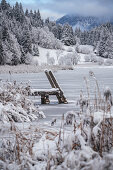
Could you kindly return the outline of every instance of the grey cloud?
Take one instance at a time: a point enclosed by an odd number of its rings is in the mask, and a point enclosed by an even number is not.
[[[53,2],[51,3],[45,4],[44,7],[45,8],[50,10],[59,12],[60,13],[64,13],[66,14],[71,13],[75,13],[81,15],[98,15],[96,16],[104,15],[102,16],[107,15],[113,15],[113,0],[53,0]]]
[[[72,14],[96,16],[113,16],[113,0],[29,0],[29,2],[28,4],[24,3],[25,0],[24,0],[23,1],[24,8],[33,9],[41,9],[39,10],[45,13],[47,11],[49,15],[54,15],[58,14],[58,17],[65,14]],[[36,3],[30,3],[30,1],[34,1]],[[22,1],[22,0],[16,0],[18,1]]]

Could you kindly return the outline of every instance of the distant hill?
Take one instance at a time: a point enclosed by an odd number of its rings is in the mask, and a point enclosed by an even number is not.
[[[102,24],[104,24],[108,22],[112,23],[113,25],[113,17],[111,18],[110,16],[109,18],[101,17],[101,18],[89,16],[85,17],[86,16],[69,15],[66,15],[62,17],[55,22],[58,24],[62,24],[69,23],[69,25],[70,25],[74,28],[80,28],[82,30],[89,30],[93,28]]]

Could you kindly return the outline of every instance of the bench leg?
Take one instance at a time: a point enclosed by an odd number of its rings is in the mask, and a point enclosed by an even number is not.
[[[49,96],[50,95],[41,95],[41,104],[49,104],[50,103]]]

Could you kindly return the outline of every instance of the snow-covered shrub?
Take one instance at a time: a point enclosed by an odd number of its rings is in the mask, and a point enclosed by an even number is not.
[[[113,60],[111,59],[106,59],[104,63],[104,65],[109,66],[113,64]]]
[[[77,65],[80,58],[80,57],[77,52],[72,52],[74,53],[68,53],[65,58],[66,58],[67,61],[70,60],[70,64],[73,65]],[[67,62],[66,65],[68,65]]]
[[[58,61],[59,66],[60,65],[67,66],[70,65],[68,66],[77,65],[80,58],[80,56],[76,53],[78,52],[72,52],[74,53],[69,53],[64,56],[65,57],[60,57]]]
[[[0,86],[0,121],[5,122],[13,121],[16,122],[23,122],[23,121],[27,122],[32,121],[40,117],[43,117],[44,115],[43,113],[38,111],[38,109],[34,106],[33,102],[29,99],[28,100],[29,89],[30,91],[29,86],[24,87],[22,84],[18,85],[17,84],[16,82],[12,83],[1,83]]]
[[[91,60],[90,55],[86,55],[84,56],[85,62],[90,62]]]
[[[78,53],[88,54],[93,53],[94,47],[90,45],[79,45],[76,50],[77,50]]]
[[[32,58],[32,63],[30,64],[38,66],[39,65],[38,61],[38,57],[37,56]]]
[[[46,55],[47,57],[47,64],[50,65],[54,65],[55,63],[55,59],[52,57],[50,57],[50,53],[48,51]]]
[[[73,52],[73,48],[69,47],[67,50],[67,52]]]
[[[25,56],[25,64],[31,64],[32,62],[33,56],[29,53],[28,52]]]
[[[97,61],[99,65],[103,65],[104,63],[104,59],[100,57],[98,57]]]
[[[57,61],[62,54],[64,52],[62,50],[58,50],[56,51]]]
[[[55,64],[55,60],[54,57],[51,57],[47,58],[47,64],[50,65],[54,65]]]
[[[85,62],[97,62],[97,56],[93,53],[85,55],[85,56],[84,59],[85,57]]]
[[[97,56],[93,53],[90,54],[91,58],[91,62],[97,62]]]
[[[60,66],[64,66],[65,64],[65,58],[63,56],[59,58],[58,63]]]

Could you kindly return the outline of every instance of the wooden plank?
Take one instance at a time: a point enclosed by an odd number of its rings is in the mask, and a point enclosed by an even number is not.
[[[57,98],[58,98],[59,102],[59,103],[63,103],[67,104],[68,103],[66,98],[63,93],[63,92],[58,83],[52,72],[53,71],[49,71],[49,74],[51,78],[54,83],[55,87],[59,89],[60,93]]]
[[[54,83],[49,74],[48,70],[46,70],[45,73],[49,81],[52,88],[56,88],[55,84]]]
[[[52,75],[50,75],[48,70],[46,70],[45,73],[52,87],[52,88],[56,88],[56,86],[51,76]],[[56,95],[56,96],[59,102],[59,103],[63,103],[61,98],[58,92]],[[61,94],[61,91],[60,92]]]

